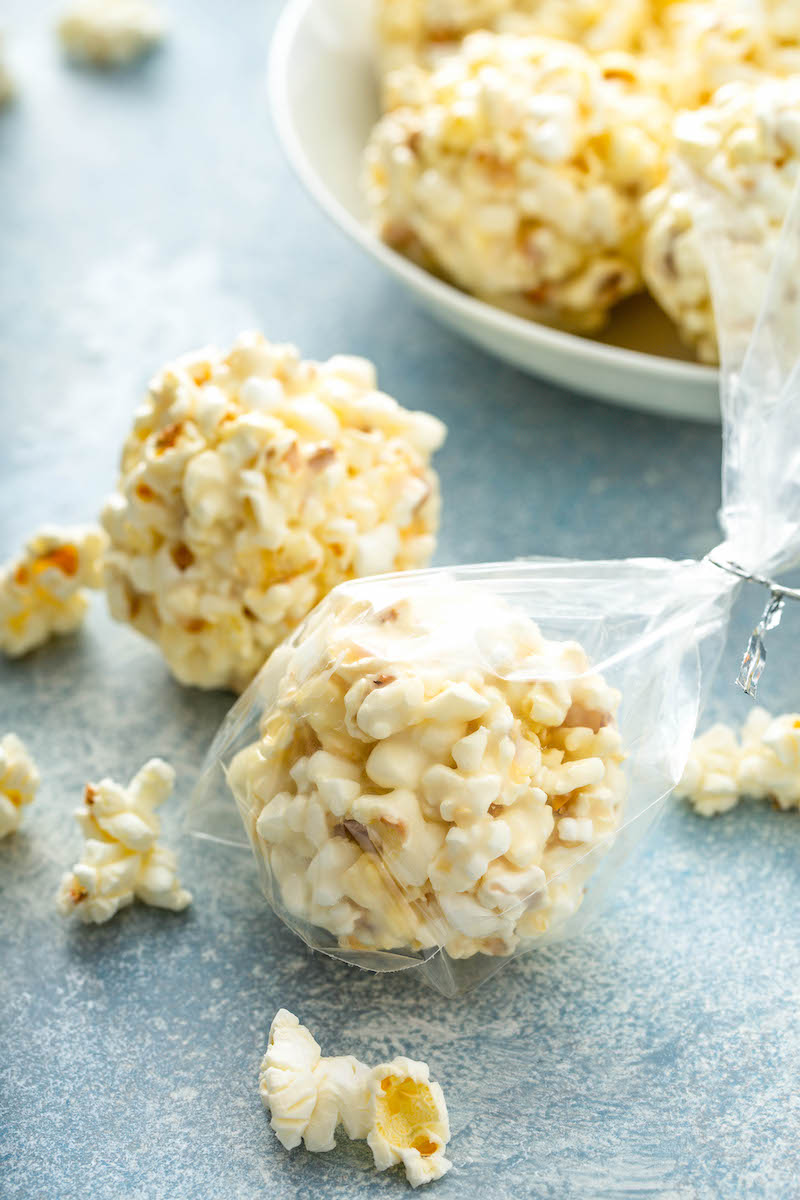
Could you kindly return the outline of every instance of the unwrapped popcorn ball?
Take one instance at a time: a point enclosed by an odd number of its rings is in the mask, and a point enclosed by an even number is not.
[[[0,568],[0,651],[12,657],[20,656],[42,644],[53,635],[74,631],[83,621],[88,605],[84,589],[101,587],[102,578],[102,559],[107,539],[101,530],[92,526],[68,528],[49,526],[41,529],[29,540],[20,556]]]
[[[277,650],[254,687],[265,689],[259,741],[237,752],[227,775],[274,903],[309,941],[354,952],[446,950],[451,958],[509,954],[554,930],[581,905],[586,879],[621,821],[624,784],[620,736],[614,720],[620,695],[595,673],[578,643],[548,641],[525,614],[495,595],[451,580],[413,589],[399,578],[338,587],[291,642]],[[309,935],[309,925],[327,934]]]
[[[136,898],[152,906],[178,911],[187,907],[193,896],[178,883],[176,855],[158,841],[162,829],[155,809],[168,797],[173,788],[175,773],[169,764],[158,758],[147,761],[126,788],[108,779],[86,786],[83,806],[75,811],[75,817],[86,840],[81,861],[63,877],[57,898],[58,910],[64,915],[77,914],[84,923],[103,923]]]
[[[685,796],[700,815],[710,816],[730,810],[745,796],[756,799],[771,799],[782,809],[800,808],[800,714],[790,713],[774,718],[765,710],[757,707],[752,710],[742,728],[740,737],[728,726],[718,723],[694,742],[684,775],[676,791]]]
[[[423,565],[433,552],[439,511],[439,482],[429,460],[446,435],[443,423],[425,413],[407,411],[377,389],[374,368],[366,360],[339,355],[322,364],[301,361],[294,347],[270,344],[260,334],[245,334],[228,353],[211,349],[181,358],[157,374],[123,449],[119,487],[101,517],[112,542],[105,573],[111,613],[158,643],[171,670],[183,684],[243,689],[273,649],[334,585],[345,579]]]
[[[22,809],[33,801],[40,781],[39,773],[31,757],[23,743],[15,734],[10,733],[0,738],[0,839],[19,829],[22,817]]]
[[[140,57],[161,42],[166,32],[167,25],[161,10],[149,0],[72,0],[59,20],[57,31],[63,50],[73,58],[100,66],[119,66]]]
[[[705,361],[714,362],[718,356],[715,322],[703,253],[703,236],[698,229],[698,182],[725,207],[727,224],[735,231],[740,256],[750,247],[754,266],[751,277],[758,278],[760,264],[772,259],[797,178],[800,159],[800,76],[758,84],[733,83],[720,88],[709,105],[694,112],[682,112],[675,121],[676,149],[667,181],[644,200],[647,226],[643,255],[643,273],[652,295],[675,323],[683,340]],[[760,296],[741,295],[742,324],[748,324]]]
[[[593,51],[634,50],[650,17],[650,0],[617,0],[612,5],[606,0],[380,0],[378,11],[378,32],[381,67],[386,71],[414,63],[425,66],[435,65],[446,53],[452,53],[467,34],[478,30],[550,37],[580,44]]]
[[[603,325],[613,304],[640,288],[641,196],[662,181],[669,141],[671,114],[665,103],[641,86],[634,60],[617,56],[606,65],[577,47],[554,40],[476,33],[431,73],[412,67],[393,76],[396,94],[391,110],[376,124],[365,153],[366,194],[375,227],[385,241],[439,271],[461,287],[485,299],[575,330],[595,330]]]
[[[452,1165],[443,1153],[450,1136],[447,1108],[439,1084],[431,1080],[428,1065],[401,1057],[371,1069],[353,1056],[323,1057],[318,1043],[293,1013],[281,1008],[275,1016],[270,1029],[268,1047],[260,1068],[259,1089],[264,1105],[271,1111],[271,1126],[282,1145],[290,1151],[302,1141],[309,1152],[325,1152],[335,1148],[335,1129],[341,1124],[350,1139],[367,1139],[378,1171],[402,1162],[412,1187],[440,1178]]]

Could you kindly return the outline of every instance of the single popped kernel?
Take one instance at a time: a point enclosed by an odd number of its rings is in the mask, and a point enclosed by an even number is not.
[[[344,579],[424,565],[433,551],[439,510],[438,480],[429,460],[446,435],[443,424],[429,414],[407,411],[377,389],[374,367],[364,360],[339,355],[322,364],[301,361],[294,347],[270,344],[260,334],[245,334],[227,354],[213,349],[180,359],[156,376],[124,447],[118,488],[101,517],[111,541],[106,568],[106,586],[111,612],[159,644],[171,670],[182,683],[242,690],[275,647],[334,585]]]
[[[493,596],[450,581],[423,589],[407,588],[401,577],[337,587],[294,640],[276,651],[265,670],[273,690],[260,720],[261,739],[234,756],[227,776],[274,901],[295,927],[314,926],[306,934],[315,945],[326,930],[331,944],[355,954],[404,949],[415,953],[441,947],[453,958],[509,954],[550,932],[580,907],[587,879],[621,823],[625,786],[621,737],[615,721],[620,695],[595,673],[579,644],[548,640],[525,614]]]
[[[148,0],[72,0],[61,16],[57,28],[58,37],[65,52],[72,58],[100,66],[119,66],[142,56],[162,41],[168,27],[160,9]]]
[[[444,1155],[444,1149],[450,1138],[448,1114],[441,1086],[431,1079],[428,1065],[401,1056],[372,1069],[368,1088],[370,1097],[368,1145],[372,1151],[376,1168],[380,1171],[402,1162],[409,1182],[415,1187],[441,1178],[453,1165]]]
[[[414,66],[392,74],[390,109],[373,130],[365,154],[365,190],[375,228],[384,241],[438,269],[459,286],[487,300],[574,330],[600,329],[614,304],[642,287],[639,266],[642,234],[641,197],[664,178],[672,112],[645,80],[646,67],[629,58],[594,58],[577,46],[546,38],[474,33],[431,73]]]
[[[324,1057],[309,1030],[288,1010],[280,1009],[271,1024],[268,1047],[259,1071],[259,1093],[271,1116],[271,1126],[284,1148],[293,1149],[302,1141],[308,1151],[325,1152],[335,1148],[335,1129],[341,1124],[350,1139],[367,1139],[378,1171],[402,1163],[413,1187],[441,1177],[452,1166],[442,1153],[450,1135],[447,1110],[441,1087],[430,1078],[428,1065],[401,1057],[372,1069],[352,1056]]]
[[[98,527],[63,527],[49,526],[41,529],[28,541],[22,554],[0,569],[0,650],[12,657],[20,656],[44,643],[53,635],[74,631],[83,621],[88,605],[84,589],[101,587],[102,563],[107,538]]]
[[[22,818],[22,809],[33,801],[40,781],[40,776],[32,758],[21,740],[12,732],[0,738],[0,838],[4,837],[18,829]]]
[[[103,923],[136,898],[152,906],[180,911],[190,904],[193,896],[179,884],[175,854],[157,842],[162,828],[155,810],[171,793],[175,776],[173,767],[157,757],[148,761],[125,788],[108,779],[86,786],[83,806],[73,813],[86,840],[81,859],[72,870],[63,876],[57,897],[58,909],[64,916],[76,912],[84,923]]]
[[[716,362],[718,357],[717,333],[703,249],[704,234],[698,227],[699,205],[717,204],[736,243],[737,254],[753,263],[746,277],[756,281],[771,262],[800,170],[800,75],[761,83],[735,82],[720,88],[706,107],[679,114],[674,123],[675,148],[667,180],[643,201],[647,225],[643,254],[643,274],[653,296],[675,323],[682,338],[703,361]],[[756,286],[738,296],[729,297],[728,323],[750,329],[760,300],[760,289]]]
[[[676,789],[677,794],[685,796],[700,815],[710,816],[733,809],[742,797],[772,800],[782,809],[800,808],[800,714],[791,713],[772,718],[765,709],[757,707],[752,709],[738,737],[734,730],[723,724],[715,725],[693,743],[683,778]]]

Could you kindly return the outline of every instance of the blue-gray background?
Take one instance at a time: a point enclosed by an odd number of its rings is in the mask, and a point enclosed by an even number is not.
[[[74,926],[55,915],[53,892],[81,842],[70,816],[86,780],[108,773],[124,780],[153,753],[168,757],[179,771],[178,802],[165,819],[173,836],[207,743],[230,698],[179,689],[147,643],[110,622],[98,597],[84,630],[0,670],[0,733],[12,728],[27,741],[42,769],[43,787],[20,832],[0,847],[0,1196],[49,1200],[185,1200],[402,1195],[408,1189],[399,1171],[376,1176],[365,1144],[345,1144],[327,1156],[283,1152],[271,1134],[255,1088],[270,1017],[283,1004],[307,1021],[328,1054],[354,1052],[370,1062],[400,1050],[428,1060],[450,1099],[453,1172],[434,1189],[441,1198],[799,1196],[798,868],[800,817],[755,804],[708,823],[674,803],[631,864],[599,923],[574,943],[519,961],[466,999],[446,1001],[409,974],[376,978],[310,953],[273,917],[257,889],[250,857],[187,842],[180,846],[182,873],[196,900],[182,917],[134,907],[101,929]],[[715,543],[720,449],[717,429],[636,415],[577,398],[507,368],[440,329],[321,217],[290,174],[269,125],[264,78],[266,43],[279,3],[170,0],[175,34],[162,52],[132,69],[108,76],[63,65],[52,40],[52,5],[6,0],[4,19],[19,85],[19,102],[0,116],[0,551],[5,558],[40,521],[91,519],[113,481],[120,441],[148,375],[169,356],[252,324],[316,357],[351,351],[374,358],[385,390],[446,419],[451,435],[439,461],[446,499],[438,562],[498,559],[533,553],[585,556],[699,555]],[[762,700],[775,711],[800,707],[795,649],[800,613],[790,609],[772,644]],[[744,592],[707,716],[739,721],[748,707],[730,680],[762,597]]]

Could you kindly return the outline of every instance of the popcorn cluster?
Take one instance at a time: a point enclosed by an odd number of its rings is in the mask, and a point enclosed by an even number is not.
[[[662,101],[642,87],[633,60],[602,62],[574,46],[553,40],[478,33],[471,36],[431,74],[414,67],[393,76],[391,109],[374,128],[366,152],[366,194],[379,236],[396,247],[424,259],[463,288],[495,303],[519,307],[541,319],[584,331],[600,328],[614,304],[640,287],[641,196],[661,181],[670,128],[670,111]]]
[[[772,799],[781,809],[800,808],[800,714],[785,714],[773,719],[765,709],[754,708],[743,726],[740,739],[731,728],[723,724],[716,724],[694,742],[684,775],[676,791],[687,798],[700,815],[709,817],[733,809],[742,796],[760,799]]]
[[[126,788],[106,778],[99,783],[86,785],[83,806],[73,813],[86,840],[81,860],[72,870],[63,876],[57,898],[58,909],[64,916],[76,912],[84,923],[103,923],[136,899],[153,906],[178,911],[186,908],[193,898],[179,884],[175,854],[157,841],[162,830],[155,809],[171,794],[175,775],[173,768],[161,759],[153,758],[143,766]]]
[[[614,719],[620,696],[591,667],[578,643],[547,641],[529,618],[491,593],[450,582],[410,584],[400,578],[338,587],[288,646],[277,650],[256,687],[275,688],[266,698],[259,741],[236,754],[227,775],[276,905],[294,919],[328,932],[339,947],[354,951],[444,948],[452,958],[507,954],[558,926],[580,906],[586,877],[621,821],[624,790],[620,736]]]
[[[323,1153],[335,1147],[335,1130],[341,1123],[350,1139],[367,1139],[379,1172],[401,1162],[413,1187],[441,1178],[452,1166],[443,1153],[450,1136],[447,1109],[440,1086],[430,1078],[428,1065],[401,1057],[371,1069],[352,1056],[322,1057],[319,1044],[293,1014],[281,1008],[271,1024],[268,1048],[260,1067],[259,1088],[263,1103],[271,1112],[271,1126],[284,1148],[291,1150],[303,1140],[306,1150]]]
[[[645,283],[701,359],[717,360],[713,314],[681,160],[685,158],[728,200],[749,244],[771,256],[795,173],[798,81],[800,77],[800,5],[794,0],[487,0],[380,0],[378,29],[385,115],[374,131],[366,152],[366,193],[377,231],[389,244],[467,290],[499,306],[570,329],[590,332],[602,326],[611,307]],[[666,183],[668,153],[675,140],[678,153]],[[652,187],[656,191],[642,214],[641,196]],[[650,230],[643,248],[642,224]]]
[[[260,334],[245,334],[228,353],[210,349],[178,360],[156,376],[124,447],[118,488],[101,517],[112,542],[105,573],[111,613],[157,642],[175,676],[185,684],[243,689],[273,649],[335,584],[345,579],[423,565],[433,552],[439,509],[438,479],[429,462],[447,432],[441,422],[425,413],[407,411],[377,389],[374,368],[365,360],[339,355],[322,364],[301,361],[294,347],[270,344]]]
[[[701,359],[714,363],[718,356],[715,323],[697,219],[696,179],[706,187],[710,201],[719,205],[743,255],[750,249],[757,279],[759,262],[771,262],[796,181],[800,162],[800,75],[787,79],[758,84],[734,83],[721,87],[708,107],[680,114],[675,123],[675,153],[667,180],[646,199],[647,232],[644,243],[643,272],[651,293],[675,323],[683,339],[694,348]],[[739,300],[749,311],[758,296],[743,295]],[[748,324],[747,312],[742,313],[742,323]]]
[[[57,31],[62,47],[67,54],[77,60],[107,67],[126,64],[148,52],[163,39],[166,32],[166,22],[159,8],[147,0],[73,0],[59,20]]]
[[[0,839],[19,829],[22,817],[22,809],[33,801],[40,782],[39,773],[31,757],[23,743],[15,734],[9,733],[0,739]]]
[[[593,51],[634,50],[651,18],[649,0],[618,0],[612,5],[606,0],[381,0],[378,11],[378,33],[382,69],[386,72],[411,64],[430,67],[438,64],[446,54],[454,52],[466,35],[479,30],[554,38],[578,44]]]
[[[100,588],[102,581],[102,562],[106,541],[102,531],[94,527],[59,528],[54,526],[41,529],[29,540],[20,556],[0,569],[0,650],[12,657],[20,656],[42,644],[52,636],[74,631],[82,622],[89,604],[83,588]]]

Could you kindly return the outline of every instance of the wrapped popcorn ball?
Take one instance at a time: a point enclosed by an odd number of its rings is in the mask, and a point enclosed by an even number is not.
[[[103,67],[120,66],[142,56],[163,40],[167,26],[165,19],[159,8],[148,0],[72,0],[59,19],[57,31],[63,50],[74,59]]]
[[[651,294],[674,321],[683,339],[706,361],[715,362],[718,356],[717,334],[703,249],[704,231],[698,230],[698,180],[705,186],[711,203],[727,210],[726,219],[735,229],[743,279],[750,281],[731,298],[742,306],[740,321],[749,328],[761,295],[751,282],[764,275],[764,265],[772,260],[798,175],[800,160],[800,75],[783,80],[757,84],[730,84],[720,89],[706,108],[680,114],[675,123],[676,148],[668,179],[644,201],[648,230],[644,241],[643,270]]]
[[[21,824],[23,808],[34,800],[40,781],[39,773],[33,760],[20,738],[13,733],[9,733],[0,738],[0,839],[16,831]]]
[[[450,1136],[448,1114],[441,1086],[431,1079],[427,1064],[400,1057],[371,1069],[353,1056],[323,1057],[318,1042],[293,1013],[281,1008],[273,1020],[259,1076],[259,1089],[264,1105],[271,1111],[271,1126],[282,1145],[290,1151],[302,1142],[310,1152],[327,1152],[335,1147],[335,1130],[341,1124],[350,1139],[367,1139],[379,1172],[401,1162],[413,1188],[442,1177],[452,1166],[443,1153]]]
[[[620,737],[614,723],[619,697],[602,679],[589,673],[585,654],[576,643],[546,641],[533,623],[504,603],[447,586],[406,596],[398,586],[373,584],[363,602],[357,590],[336,591],[284,668],[275,704],[262,724],[261,740],[232,761],[229,780],[283,903],[294,916],[329,931],[345,949],[426,951],[442,944],[452,958],[509,954],[525,939],[538,937],[578,908],[584,887],[581,871],[568,871],[619,826],[623,794]],[[433,647],[450,612],[459,609],[459,626],[484,645],[489,663],[470,662],[464,642]]]
[[[301,361],[294,347],[270,344],[259,334],[245,334],[228,353],[210,349],[178,360],[155,377],[123,450],[120,481],[101,518],[112,543],[106,560],[106,586],[112,613],[158,643],[172,672],[183,684],[243,689],[275,646],[335,584],[347,578],[424,565],[433,551],[439,511],[438,481],[429,461],[446,436],[443,424],[429,414],[407,411],[377,389],[374,368],[364,360],[339,355],[322,364]]]
[[[594,59],[577,47],[554,40],[476,33],[430,74],[413,67],[394,75],[392,108],[374,128],[365,155],[365,189],[374,224],[383,240],[431,265],[463,288],[487,300],[578,331],[602,327],[613,304],[640,288],[641,196],[662,181],[670,135],[670,111],[664,102],[643,86],[632,58]]]
[[[21,555],[0,569],[0,650],[11,657],[20,656],[44,643],[53,635],[72,632],[82,624],[89,602],[83,589],[100,587],[102,582],[102,561],[107,539],[97,527],[65,527],[49,526],[41,529],[29,539]]]

